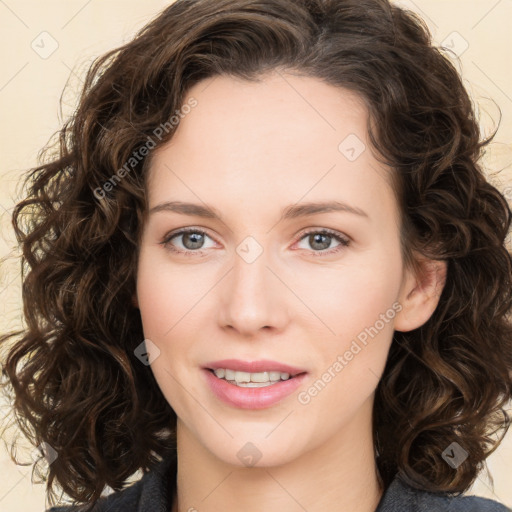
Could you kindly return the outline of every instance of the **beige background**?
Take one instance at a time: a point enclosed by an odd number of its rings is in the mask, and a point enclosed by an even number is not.
[[[35,165],[37,154],[73,109],[83,73],[92,58],[129,40],[133,34],[170,2],[161,0],[148,0],[141,2],[130,0],[45,0],[0,0],[0,42],[2,46],[2,65],[0,69],[0,107],[2,122],[0,126],[1,155],[0,220],[0,256],[13,256],[0,269],[0,331],[16,327],[20,320],[20,276],[9,218],[18,190],[15,183],[23,170]],[[512,92],[510,63],[512,4],[511,0],[414,0],[396,2],[417,12],[424,17],[431,29],[436,43],[452,47],[460,57],[460,69],[477,106],[483,129],[487,133],[499,116],[498,105],[503,117],[495,141],[485,154],[485,162],[490,172],[504,169],[499,185],[512,203]],[[41,512],[46,508],[43,485],[31,484],[29,467],[18,467],[12,463],[2,442],[0,453],[0,511],[5,512]],[[494,479],[494,493],[483,472],[469,493],[495,498],[512,508],[512,433],[508,433],[502,445],[488,460],[488,466]],[[59,98],[68,78],[70,87],[63,97],[63,118],[59,114]],[[27,444],[27,458],[31,452]],[[12,440],[13,430],[7,440]]]

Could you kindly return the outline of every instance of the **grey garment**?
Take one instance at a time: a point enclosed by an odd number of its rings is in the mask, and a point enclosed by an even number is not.
[[[397,475],[384,494],[375,512],[511,512],[512,509],[506,507],[496,501],[480,497],[472,496],[460,496],[454,497],[441,493],[435,493],[418,490],[408,485]]]
[[[175,493],[176,477],[176,453],[172,456],[162,461],[140,479],[129,487],[101,498],[94,507],[94,512],[171,512],[173,497]],[[383,495],[375,512],[511,512],[512,510],[493,500],[472,496],[465,496],[451,497],[441,493],[433,493],[417,490],[409,486],[397,476],[392,482]],[[52,507],[46,512],[79,512],[84,509],[78,506],[69,506],[65,507]]]

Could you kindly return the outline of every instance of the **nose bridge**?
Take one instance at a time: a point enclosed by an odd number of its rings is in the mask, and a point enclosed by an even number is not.
[[[228,285],[223,294],[221,301],[223,310],[221,315],[224,325],[229,325],[244,333],[256,332],[263,327],[282,327],[285,308],[284,302],[286,298],[279,288],[280,282],[267,267],[271,265],[269,252],[252,236],[248,236],[237,245],[233,260],[233,267],[228,278]]]

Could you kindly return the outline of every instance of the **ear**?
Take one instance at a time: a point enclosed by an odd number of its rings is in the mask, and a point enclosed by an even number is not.
[[[394,326],[395,330],[405,332],[410,331],[419,327],[426,323],[434,312],[437,306],[446,281],[447,269],[447,261],[418,259],[419,269],[415,271],[411,269],[404,270],[404,277],[398,300],[402,308],[395,317]]]
[[[138,309],[139,307],[136,291],[132,296],[132,305],[136,308]]]

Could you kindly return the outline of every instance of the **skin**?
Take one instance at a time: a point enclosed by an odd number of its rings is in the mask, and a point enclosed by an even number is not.
[[[140,247],[135,304],[140,309],[145,335],[160,350],[151,367],[159,387],[177,415],[178,455],[177,493],[172,512],[254,511],[375,511],[383,492],[378,483],[371,427],[374,393],[386,361],[394,330],[408,331],[423,325],[435,310],[446,277],[446,263],[424,260],[421,278],[404,267],[399,246],[399,211],[386,168],[373,156],[367,134],[367,109],[357,94],[330,86],[316,79],[290,74],[272,73],[256,84],[224,76],[204,80],[190,89],[184,102],[193,96],[199,104],[183,118],[172,140],[155,151],[147,182],[149,208],[170,200],[211,205],[222,217],[222,221],[165,211],[154,212],[145,220]],[[307,380],[297,391],[272,407],[260,410],[239,409],[218,400],[201,377],[203,363],[224,358],[251,360],[272,359],[308,370]],[[307,405],[299,402],[298,396],[324,374],[365,328],[371,326],[397,302],[401,308]],[[297,202],[339,200],[365,211],[367,217],[345,212],[326,212],[279,222],[282,209]],[[352,162],[337,147],[349,134],[355,134],[367,148]],[[250,234],[264,252],[250,264],[236,252],[237,246]],[[302,233],[309,228],[334,230],[350,240],[346,247],[333,238],[314,240]],[[208,233],[204,240],[178,236],[165,246],[161,243],[170,232],[187,227],[200,228]],[[257,464],[248,468],[236,455],[250,441],[262,452]],[[172,253],[169,245],[191,254]]]

